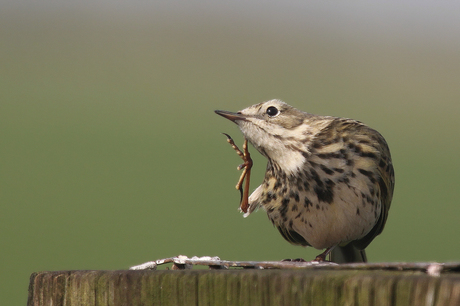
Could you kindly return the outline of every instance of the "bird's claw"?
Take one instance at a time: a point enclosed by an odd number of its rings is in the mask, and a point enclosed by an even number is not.
[[[236,145],[231,137],[227,133],[222,133],[227,137],[227,141],[241,158],[243,159],[243,163],[236,168],[239,170],[243,170],[243,171],[236,185],[236,189],[240,191],[241,195],[240,209],[246,214],[248,209],[249,203],[248,199],[249,197],[249,192],[250,174],[253,163],[248,150],[248,141],[249,140],[245,139],[243,145],[243,151],[239,149],[237,145]],[[242,187],[244,182],[244,188]]]
[[[283,259],[282,262],[308,262],[302,258],[297,258],[295,259]]]

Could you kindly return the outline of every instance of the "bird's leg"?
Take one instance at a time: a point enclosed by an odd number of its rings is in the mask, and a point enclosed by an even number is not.
[[[336,247],[336,245],[332,245],[334,246],[328,248],[322,253],[315,257],[314,261],[322,262],[326,261],[326,256],[330,254],[329,253]]]
[[[242,158],[244,163],[238,167],[239,170],[244,169],[236,186],[236,188],[241,191],[241,187],[244,180],[244,187],[242,193],[241,199],[240,208],[244,213],[247,213],[249,205],[248,200],[249,196],[250,178],[251,170],[253,163],[248,150],[248,141],[249,140],[245,139],[243,145],[243,156]]]
[[[241,194],[240,209],[245,213],[247,212],[249,204],[248,202],[249,194],[250,174],[253,163],[248,150],[248,141],[249,140],[245,139],[243,145],[243,151],[240,150],[236,145],[233,140],[229,135],[224,133],[227,137],[227,141],[241,158],[243,159],[243,163],[236,168],[239,170],[243,170],[243,171],[237,183],[236,188]],[[244,188],[242,187],[244,181]]]

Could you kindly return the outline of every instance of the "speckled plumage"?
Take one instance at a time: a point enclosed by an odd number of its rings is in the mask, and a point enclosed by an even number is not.
[[[332,260],[334,260],[334,252],[339,253],[341,247],[347,252],[354,252],[359,255],[347,254],[349,259],[341,259],[337,257],[336,261],[365,261],[364,249],[382,231],[386,221],[392,197],[394,185],[394,172],[387,143],[381,134],[362,123],[355,120],[326,116],[319,116],[300,111],[279,100],[272,100],[246,108],[232,116],[220,114],[235,122],[252,145],[269,160],[264,181],[249,197],[249,214],[259,207],[263,207],[267,211],[268,217],[284,238],[291,243],[321,249],[332,249],[337,246],[336,251],[332,250]]]

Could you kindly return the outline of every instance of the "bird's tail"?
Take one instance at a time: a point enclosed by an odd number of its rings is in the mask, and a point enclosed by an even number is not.
[[[355,247],[350,243],[344,246],[337,246],[331,251],[330,256],[330,261],[337,263],[354,263],[367,262],[367,256],[366,258],[365,250],[360,250]]]

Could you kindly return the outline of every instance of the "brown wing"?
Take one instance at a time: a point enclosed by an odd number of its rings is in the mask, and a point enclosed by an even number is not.
[[[357,248],[362,250],[367,247],[374,238],[381,233],[385,225],[392,199],[395,181],[394,170],[388,145],[382,135],[373,129],[367,128],[366,131],[372,139],[373,143],[381,154],[380,155],[377,171],[378,176],[377,178],[381,204],[381,211],[380,216],[376,224],[366,236],[359,240],[353,242],[353,245]]]

